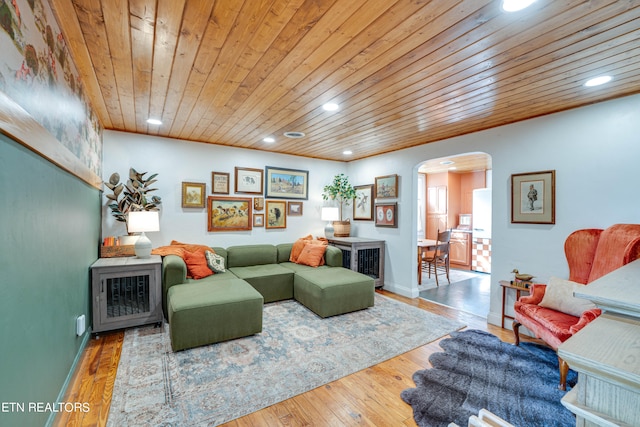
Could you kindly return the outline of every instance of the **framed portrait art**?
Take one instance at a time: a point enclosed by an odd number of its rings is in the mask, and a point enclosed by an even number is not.
[[[229,183],[230,174],[223,172],[217,172],[213,171],[212,174],[212,194],[229,194],[230,190]]]
[[[243,231],[252,229],[252,198],[213,196],[207,197],[208,215],[208,231],[214,232],[227,231]]]
[[[398,174],[393,175],[381,176],[375,178],[375,199],[392,198],[398,198]]]
[[[206,184],[204,183],[182,182],[182,208],[205,208]]]
[[[381,203],[375,205],[375,227],[390,227],[397,228],[397,203]]]
[[[356,197],[353,204],[353,220],[373,220],[373,191],[374,185],[372,184],[367,185],[353,186],[356,193]]]
[[[261,169],[245,168],[235,167],[235,193],[262,194],[263,188],[264,171]]]
[[[270,198],[276,198],[297,199],[308,200],[308,171],[279,168],[266,166],[266,182],[265,197]]]
[[[517,223],[546,224],[555,224],[555,170],[549,170],[547,171],[535,172],[515,174],[511,175],[511,223]]]
[[[287,206],[287,201],[271,200],[266,200],[266,216],[267,216],[265,225],[267,229],[271,229],[286,228]]]

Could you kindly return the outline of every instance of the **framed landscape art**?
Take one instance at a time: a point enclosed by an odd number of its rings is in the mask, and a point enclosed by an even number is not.
[[[517,223],[544,224],[555,224],[555,170],[550,170],[546,171],[515,174],[511,175],[511,223]]]
[[[265,197],[272,198],[300,199],[304,200],[308,200],[308,171],[279,168],[266,166],[266,182]]]
[[[208,215],[208,231],[214,232],[225,231],[243,231],[252,229],[252,198],[213,196],[207,197]]]
[[[182,182],[182,208],[205,208],[205,202],[206,184],[204,183]]]
[[[289,201],[287,205],[288,209],[288,216],[302,216],[303,212],[303,202],[291,201]]]
[[[375,195],[376,199],[389,198],[398,198],[398,174],[393,175],[381,176],[375,178]]]
[[[356,197],[353,204],[353,220],[373,220],[373,183],[368,185],[355,186],[354,189],[356,192]]]

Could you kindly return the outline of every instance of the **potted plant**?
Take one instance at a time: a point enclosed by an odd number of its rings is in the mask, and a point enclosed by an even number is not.
[[[112,214],[117,221],[127,223],[127,215],[130,211],[157,210],[161,202],[161,198],[157,196],[148,197],[148,193],[158,190],[150,186],[157,181],[155,178],[158,174],[154,174],[145,179],[146,172],[140,173],[131,167],[129,173],[129,178],[126,184],[120,183],[120,177],[118,173],[114,173],[109,177],[109,182],[105,182],[105,186],[114,193],[105,195],[112,203],[108,205]]]
[[[352,185],[351,185],[347,176],[341,173],[335,176],[331,184],[327,185],[324,187],[322,196],[324,200],[337,200],[338,204],[340,221],[334,221],[335,237],[348,237],[350,233],[350,222],[347,218],[345,222],[343,215],[343,205],[349,205],[356,197],[356,192]]]

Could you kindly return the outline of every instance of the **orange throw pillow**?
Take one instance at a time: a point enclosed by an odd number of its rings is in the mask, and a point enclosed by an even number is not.
[[[326,250],[327,245],[316,244],[310,243],[305,246],[300,255],[298,259],[297,263],[314,267],[318,267],[323,260],[324,254]]]
[[[199,279],[210,276],[214,273],[209,269],[204,253],[199,251],[193,252],[184,251],[184,259],[187,266],[187,276],[194,279]]]
[[[328,241],[326,238],[320,237],[315,238],[317,239],[311,240],[308,243],[316,245],[321,245],[328,246]],[[319,266],[325,265],[325,260],[324,253],[320,262]],[[326,253],[326,248],[325,251]]]
[[[313,238],[311,234],[307,236],[299,239],[293,244],[292,249],[290,255],[289,261],[296,263],[297,263],[298,258],[307,242],[311,241]]]

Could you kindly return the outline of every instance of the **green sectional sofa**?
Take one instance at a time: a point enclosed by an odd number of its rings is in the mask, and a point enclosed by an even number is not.
[[[322,318],[368,308],[374,305],[374,279],[342,267],[342,251],[334,246],[327,246],[324,265],[315,268],[289,261],[293,243],[274,245],[267,244],[234,246],[228,248],[212,247],[213,251],[224,258],[226,271],[196,280],[187,278],[187,268],[183,259],[176,255],[168,255],[163,258],[162,274],[163,278],[163,309],[170,326],[171,346],[175,351],[251,335],[262,331],[262,311],[264,303],[294,298]]]

